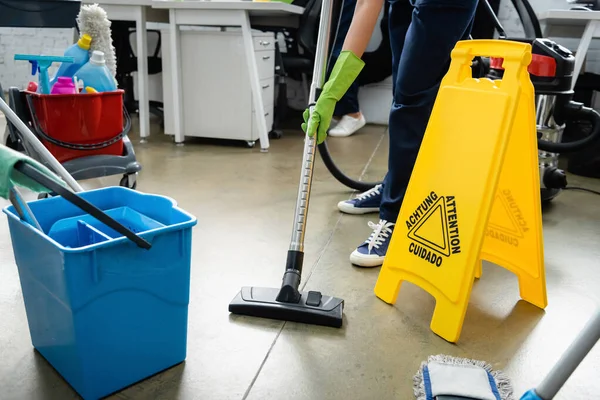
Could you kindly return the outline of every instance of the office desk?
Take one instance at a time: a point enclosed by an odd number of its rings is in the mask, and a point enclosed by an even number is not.
[[[544,32],[544,37],[581,38],[576,53],[575,69],[574,73],[576,77],[580,74],[588,49],[593,38],[600,38],[600,11],[557,10],[549,10],[538,15],[540,22],[545,25]],[[576,82],[574,79],[573,88]]]
[[[146,22],[168,22],[168,12],[164,10],[156,10],[152,9],[152,0],[81,0],[85,4],[98,4],[101,8],[105,10],[110,20],[134,21],[136,24],[137,62],[139,82],[138,88],[140,135],[142,142],[150,135],[150,122],[148,80],[148,64],[147,43]]]
[[[155,9],[169,9],[170,39],[170,53],[168,57],[170,58],[173,93],[174,131],[175,140],[176,144],[183,144],[185,137],[183,126],[181,69],[180,25],[197,26],[210,26],[241,27],[246,61],[252,92],[252,98],[254,110],[263,110],[264,106],[261,92],[260,80],[251,28],[251,19],[264,17],[275,18],[284,18],[291,15],[301,15],[304,8],[279,2],[258,2],[234,0],[214,1],[182,1],[154,0],[152,4]],[[265,116],[257,112],[257,126],[261,149],[265,152],[269,147],[269,141],[267,125]],[[224,116],[214,116],[219,119]]]

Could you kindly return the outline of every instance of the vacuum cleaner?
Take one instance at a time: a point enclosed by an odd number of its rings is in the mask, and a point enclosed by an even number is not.
[[[317,291],[300,291],[300,285],[304,254],[304,243],[316,149],[316,135],[312,137],[305,136],[302,164],[291,240],[281,286],[280,288],[249,287],[243,287],[229,305],[229,311],[234,314],[244,315],[334,327],[339,328],[343,323],[343,310],[344,300],[330,296],[324,295]],[[311,86],[309,96],[309,104],[314,104],[324,81],[333,6],[332,0],[323,0],[318,32],[317,46]]]
[[[499,40],[508,40],[524,42],[531,44],[533,58],[529,68],[530,77],[535,90],[536,104],[536,113],[538,141],[541,197],[544,203],[551,200],[567,187],[566,175],[558,166],[559,154],[577,152],[588,146],[600,138],[600,115],[594,110],[572,100],[574,95],[573,87],[575,82],[574,71],[575,58],[570,50],[549,39],[522,39],[508,38],[504,29],[488,1],[482,0],[483,5],[490,15],[499,34]],[[339,182],[352,189],[363,192],[382,182],[361,182],[346,176],[334,162],[325,141],[319,147],[319,152],[326,167]],[[472,64],[473,78],[502,79],[502,60],[477,57]],[[588,122],[591,127],[589,135],[573,142],[562,142],[565,125],[570,122]]]

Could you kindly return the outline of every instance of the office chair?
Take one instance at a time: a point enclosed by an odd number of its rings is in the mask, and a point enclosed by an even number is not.
[[[297,30],[295,40],[289,41],[287,52],[282,54],[283,67],[286,73],[292,76],[297,77],[302,74],[308,74],[312,73],[316,48],[321,7],[322,2],[319,0],[309,0],[305,7],[305,11],[300,18],[299,25],[299,29]]]
[[[287,98],[286,77],[302,82],[306,98],[308,98],[308,82],[312,74],[316,50],[318,31],[321,9],[321,0],[297,0],[293,4],[304,6],[305,10],[299,21],[299,28],[294,31],[272,27],[262,29],[284,34],[286,46],[285,54],[276,46],[276,70],[278,93],[275,111],[275,117],[273,129],[271,136],[277,138],[281,137],[281,125],[287,113],[288,105]],[[382,31],[382,41],[377,49],[363,54],[363,59],[366,63],[365,67],[357,79],[359,84],[364,85],[381,81],[391,75],[392,71],[391,51],[389,42],[388,21],[389,8],[385,7],[383,17],[379,26]],[[341,10],[341,0],[334,0],[331,20],[329,49],[330,55],[335,41]]]
[[[120,88],[125,90],[124,101],[125,106],[130,113],[137,112],[139,105],[134,96],[134,89],[132,73],[137,71],[137,57],[134,53],[131,44],[132,35],[136,35],[135,22],[127,21],[113,21],[111,28],[117,61],[117,73],[116,77]],[[161,33],[157,30],[146,30],[151,34],[157,35],[158,37],[156,48],[148,57],[148,74],[151,75],[157,74],[162,72],[162,61],[159,55],[161,48]],[[162,102],[154,101],[149,102],[150,113],[154,114],[160,119],[161,127],[164,127],[164,106]]]
[[[312,72],[316,50],[316,46],[321,8],[321,0],[300,0],[293,3],[304,7],[304,11],[299,20],[298,28],[292,29],[287,27],[267,26],[253,26],[253,28],[268,32],[272,32],[276,35],[283,34],[285,44],[285,52],[281,48],[278,40],[275,41],[275,71],[277,94],[273,125],[270,134],[271,138],[281,138],[282,134],[281,128],[288,111],[287,88],[286,80],[290,78],[302,82],[306,97],[308,97],[308,79]]]

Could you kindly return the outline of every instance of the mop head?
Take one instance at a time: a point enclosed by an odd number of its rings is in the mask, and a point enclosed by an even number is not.
[[[92,40],[89,51],[91,55],[93,51],[102,51],[105,56],[106,64],[113,77],[116,76],[116,60],[115,49],[112,43],[111,28],[111,21],[108,19],[106,11],[96,4],[82,5],[77,20],[78,26],[81,34],[87,34],[91,36]]]
[[[453,399],[476,400],[514,400],[513,390],[510,381],[501,371],[494,371],[488,363],[480,361],[443,355],[429,356],[427,361],[422,363],[419,370],[413,379],[413,390],[417,400],[449,400]]]

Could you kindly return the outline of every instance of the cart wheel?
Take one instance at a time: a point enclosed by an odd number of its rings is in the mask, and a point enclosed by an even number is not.
[[[280,130],[273,130],[269,133],[269,137],[272,139],[281,139],[283,135],[283,132]]]
[[[39,192],[38,197],[39,200],[49,198],[50,196],[50,194],[48,193],[40,193]]]
[[[135,190],[137,186],[137,182],[136,175],[138,174],[128,174],[130,175],[125,174],[122,178],[119,183],[119,186],[129,188]]]
[[[246,143],[248,148],[254,148],[254,147],[256,143],[256,141],[247,141]]]

